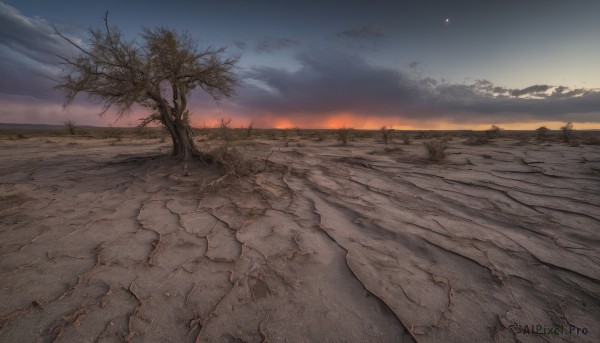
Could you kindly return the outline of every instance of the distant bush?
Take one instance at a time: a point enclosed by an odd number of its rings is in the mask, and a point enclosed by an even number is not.
[[[537,139],[541,141],[544,140],[549,130],[547,127],[543,126],[540,127],[536,129],[537,133]]]
[[[415,138],[418,139],[424,139],[428,138],[428,133],[427,133],[424,131],[420,131],[416,134]]]
[[[207,137],[209,134],[211,130],[211,129],[204,121],[200,126],[193,128],[193,131],[196,136],[202,136]]]
[[[268,130],[266,133],[267,139],[272,140],[277,140],[276,131],[272,130]]]
[[[352,128],[348,128],[344,127],[337,130],[337,138],[343,145],[347,145],[348,140],[351,139],[352,139],[353,130]]]
[[[106,129],[104,132],[104,138],[115,138],[119,141],[122,139],[123,131],[124,130],[113,128],[109,129]]]
[[[393,129],[389,129],[385,126],[383,126],[380,130],[384,144],[387,145],[390,143],[391,143],[392,137]]]
[[[499,127],[495,125],[492,125],[491,128],[485,131],[485,134],[488,139],[494,139],[498,137],[500,132],[502,129]]]
[[[427,151],[427,155],[429,160],[434,162],[438,162],[444,160],[446,156],[446,152],[445,151],[448,147],[447,142],[444,140],[435,139],[424,143]]]
[[[564,142],[569,142],[572,135],[574,129],[573,126],[572,122],[567,122],[567,123],[559,129],[562,131],[563,139]]]
[[[518,138],[517,146],[518,145],[524,145],[529,144],[529,141],[530,137],[526,135],[520,135],[516,137]]]
[[[245,134],[246,138],[251,138],[253,129],[253,122],[250,122],[246,128],[245,129]]]
[[[284,140],[287,139],[289,133],[288,131],[290,130],[286,129],[282,129],[281,132],[281,136]]]
[[[232,141],[233,139],[233,133],[231,127],[230,129],[231,118],[225,119],[220,117],[220,121],[217,125],[218,133],[219,138],[227,142]]]
[[[65,128],[66,128],[70,135],[74,135],[76,133],[76,129],[75,122],[69,119],[68,120],[64,122]]]
[[[291,130],[293,131],[296,136],[298,136],[302,137],[304,133],[304,131],[300,128],[297,126],[293,126]]]

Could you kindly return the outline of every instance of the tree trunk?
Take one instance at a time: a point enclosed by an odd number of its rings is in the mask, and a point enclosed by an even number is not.
[[[179,120],[170,121],[166,116],[163,116],[163,124],[165,125],[171,136],[173,145],[172,156],[176,159],[185,161],[196,157],[201,158],[202,154],[197,149],[194,143],[193,136],[193,132],[187,120],[183,121]]]

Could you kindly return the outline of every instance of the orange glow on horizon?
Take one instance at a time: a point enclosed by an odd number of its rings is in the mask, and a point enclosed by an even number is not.
[[[203,111],[203,115],[192,115],[191,119],[193,127],[217,127],[221,118],[231,118],[231,128],[247,127],[252,122],[255,128],[271,128],[282,129],[298,127],[304,129],[335,129],[344,127],[358,129],[377,130],[384,126],[397,130],[473,130],[477,131],[490,129],[491,125],[496,125],[503,129],[512,130],[534,130],[541,126],[545,126],[552,130],[557,130],[566,123],[559,121],[511,122],[467,123],[459,123],[446,120],[419,120],[397,117],[368,116],[346,113],[324,114],[320,116],[310,115],[279,116],[273,115],[256,116],[252,118],[243,115],[233,114],[229,115],[219,111]],[[104,119],[108,124],[120,126],[135,126],[142,114],[138,113],[132,113],[118,121]],[[600,129],[600,122],[573,122],[575,130],[591,130]]]
[[[252,120],[255,128],[271,128],[282,129],[298,127],[304,129],[337,129],[343,127],[368,130],[378,130],[384,126],[397,130],[469,130],[480,131],[489,129],[492,124],[507,130],[535,130],[543,125],[552,130],[558,130],[566,123],[561,121],[515,122],[491,122],[483,124],[479,123],[460,123],[438,120],[418,121],[414,120],[409,122],[405,119],[398,119],[383,117],[367,117],[348,114],[339,114],[316,118],[312,117],[271,117]],[[600,129],[600,123],[594,122],[573,122],[575,129],[584,130]],[[248,118],[238,117],[232,117],[231,127],[241,127],[246,126],[251,122]],[[194,122],[195,127],[201,127],[203,122],[210,127],[215,127],[218,123],[220,118],[208,118],[202,122]]]

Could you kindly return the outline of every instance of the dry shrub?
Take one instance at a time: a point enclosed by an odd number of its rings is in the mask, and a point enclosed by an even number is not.
[[[353,130],[354,129],[350,128],[343,127],[337,130],[337,138],[343,145],[347,145],[348,140],[352,138]]]
[[[245,134],[246,138],[250,139],[252,135],[253,127],[254,123],[251,121],[245,129]]]
[[[521,146],[525,145],[530,144],[530,139],[531,137],[526,133],[522,133],[524,134],[515,134],[515,139],[517,139],[516,145]]]
[[[69,119],[68,120],[64,122],[65,128],[66,128],[70,135],[74,135],[76,133],[76,129],[75,122]]]
[[[272,140],[277,140],[276,131],[270,130],[268,132],[267,130],[266,136],[267,134],[267,139]]]
[[[106,139],[111,138],[115,138],[120,141],[121,139],[122,141],[123,130],[114,128],[115,129],[111,128],[112,129],[105,129],[103,137]]]
[[[391,143],[392,137],[393,129],[389,129],[385,126],[383,126],[380,130],[381,132],[383,141],[385,145],[389,145],[387,144]]]
[[[250,174],[252,170],[252,166],[250,162],[244,159],[242,155],[235,147],[228,144],[221,144],[211,151],[210,151],[209,155],[216,164],[223,167],[227,174],[236,176],[237,177]]]
[[[498,137],[500,132],[502,129],[499,127],[495,125],[492,125],[491,128],[485,131],[485,134],[488,139],[494,139]]]
[[[563,136],[563,141],[565,142],[569,142],[572,135],[574,129],[573,126],[572,122],[567,122],[565,125],[560,128],[562,132]]]
[[[437,162],[444,160],[446,156],[446,152],[445,151],[448,147],[447,142],[444,140],[435,139],[428,142],[424,142],[427,152],[428,158],[430,161]]]
[[[541,141],[544,140],[549,130],[546,126],[542,126],[536,129],[537,133],[537,139]]]
[[[304,135],[304,131],[300,128],[297,126],[293,126],[291,130],[293,130],[295,135],[301,137]]]
[[[217,126],[218,130],[218,137],[227,142],[234,140],[233,139],[233,133],[230,127],[231,119],[232,118],[225,119],[220,117],[220,121]]]
[[[428,134],[424,131],[421,131],[417,132],[417,133],[414,138],[417,139],[424,139],[428,138]]]

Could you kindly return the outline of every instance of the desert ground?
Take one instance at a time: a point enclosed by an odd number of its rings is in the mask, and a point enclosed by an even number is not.
[[[421,135],[404,144],[400,136],[386,146],[376,132],[341,144],[333,137],[302,137],[289,132],[232,141],[226,149],[235,149],[248,165],[248,172],[228,175],[220,168],[198,162],[177,162],[169,158],[170,141],[154,137],[11,134],[0,134],[0,342],[488,342],[600,342],[600,145],[564,143],[557,139],[545,141],[504,136],[474,145],[465,136],[447,136],[447,156],[442,162],[429,161],[423,143],[433,138]],[[208,136],[198,138],[199,149],[210,149],[224,143]],[[533,324],[551,332],[527,334]]]

